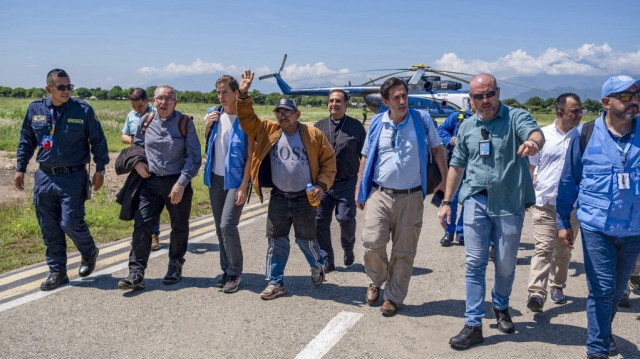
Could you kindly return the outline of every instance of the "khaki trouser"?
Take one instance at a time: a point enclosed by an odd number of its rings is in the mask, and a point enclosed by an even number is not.
[[[561,288],[565,287],[571,256],[571,249],[564,246],[563,242],[557,237],[557,230],[555,205],[546,204],[543,206],[532,206],[533,230],[534,239],[536,241],[534,253],[531,259],[530,276],[529,275],[528,289],[529,295],[536,294],[542,297],[543,301],[546,301],[547,291],[547,281],[550,287]],[[575,208],[571,215],[571,226],[575,240],[579,230],[579,224],[576,218]]]
[[[381,191],[374,191],[366,202],[365,222],[362,237],[364,249],[364,266],[367,275],[375,286],[380,287],[386,282],[384,290],[384,299],[392,301],[398,305],[402,304],[407,295],[419,238],[421,230],[424,204],[422,195],[420,191],[409,194],[387,194]],[[387,254],[387,245],[390,239],[392,240],[391,257],[389,261]]]

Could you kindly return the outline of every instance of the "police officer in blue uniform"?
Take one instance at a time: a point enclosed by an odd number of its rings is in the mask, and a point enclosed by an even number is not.
[[[36,161],[40,164],[35,174],[33,201],[46,248],[46,260],[50,270],[50,275],[41,285],[40,289],[44,291],[51,290],[69,282],[66,265],[67,260],[65,234],[71,238],[83,257],[79,269],[79,276],[86,277],[94,270],[99,251],[95,244],[84,219],[85,213],[84,203],[87,197],[89,176],[86,167],[92,152],[96,168],[92,182],[93,190],[98,190],[103,185],[105,165],[109,162],[107,142],[102,129],[91,107],[86,102],[70,97],[73,86],[67,73],[59,68],[48,72],[46,90],[51,96],[32,102],[29,106],[22,125],[17,151],[17,164],[14,182],[17,190],[24,190],[24,175],[29,161],[37,149]]]

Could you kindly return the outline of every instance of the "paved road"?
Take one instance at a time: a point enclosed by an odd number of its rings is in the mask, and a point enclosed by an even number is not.
[[[308,268],[300,250],[293,245],[285,280],[287,294],[272,301],[262,301],[258,295],[267,283],[263,276],[266,245],[264,235],[266,207],[254,203],[247,207],[241,229],[245,256],[245,269],[240,292],[225,295],[215,287],[215,278],[220,274],[217,242],[212,235],[212,219],[204,218],[192,222],[192,234],[184,268],[184,278],[178,285],[166,286],[161,283],[167,264],[167,233],[162,234],[163,250],[154,253],[146,275],[146,291],[127,292],[116,289],[116,282],[127,274],[128,239],[101,248],[99,267],[89,278],[72,280],[72,284],[50,293],[37,291],[37,287],[46,275],[46,268],[39,264],[0,276],[0,358],[50,358],[65,357],[138,358],[177,357],[210,358],[304,357],[349,358],[585,358],[586,323],[585,308],[586,285],[580,245],[574,253],[566,293],[570,299],[566,305],[547,304],[543,313],[533,314],[526,307],[526,284],[533,245],[529,216],[524,230],[511,305],[517,332],[508,336],[497,331],[490,301],[486,302],[488,313],[484,326],[485,343],[466,351],[454,351],[447,341],[462,328],[464,309],[464,263],[462,246],[443,248],[437,243],[443,232],[437,223],[436,209],[426,202],[423,228],[408,297],[399,314],[392,318],[381,317],[378,306],[372,307],[363,302],[367,283],[361,263],[362,249],[356,245],[357,263],[347,269],[341,267],[327,276],[327,281],[317,289],[311,285]],[[632,309],[622,309],[613,325],[622,358],[640,358],[639,298],[632,294]],[[76,273],[78,257],[71,256],[72,272]],[[493,280],[491,274],[486,282],[490,289]],[[336,257],[340,258],[342,253],[337,243]],[[333,233],[337,239],[338,229],[334,222]]]

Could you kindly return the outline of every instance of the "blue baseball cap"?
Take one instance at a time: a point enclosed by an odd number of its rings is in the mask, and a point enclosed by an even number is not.
[[[296,103],[293,99],[287,98],[283,98],[278,101],[278,102],[275,107],[274,110],[275,111],[280,108],[284,108],[288,110],[293,110],[297,111],[298,109]]]
[[[601,94],[603,98],[615,93],[622,92],[626,90],[636,83],[640,88],[640,80],[637,81],[629,76],[623,75],[617,75],[609,78],[603,85]]]

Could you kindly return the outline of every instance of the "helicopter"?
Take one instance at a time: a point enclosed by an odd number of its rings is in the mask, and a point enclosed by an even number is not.
[[[408,99],[410,107],[427,110],[432,117],[447,117],[454,112],[466,110],[469,106],[469,91],[462,90],[462,82],[468,83],[468,80],[461,79],[457,75],[474,76],[470,74],[445,71],[438,71],[422,64],[414,65],[405,69],[391,69],[392,73],[371,80],[361,85],[355,86],[350,85],[344,86],[301,88],[293,89],[280,75],[287,58],[285,53],[282,63],[277,73],[260,76],[259,81],[273,77],[284,95],[298,95],[327,96],[331,90],[338,89],[345,91],[351,96],[363,97],[368,110],[377,113],[386,111],[387,107],[383,104],[380,92],[380,85],[376,85],[375,81],[404,72],[413,72],[413,76],[399,76],[408,84]],[[461,81],[442,80],[440,75]],[[435,74],[430,76],[427,72]]]

